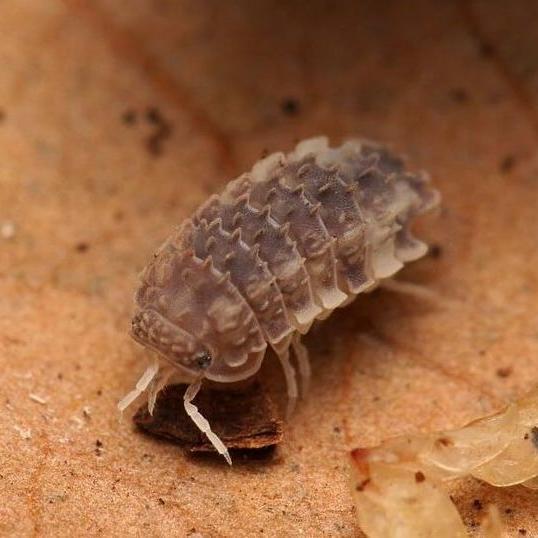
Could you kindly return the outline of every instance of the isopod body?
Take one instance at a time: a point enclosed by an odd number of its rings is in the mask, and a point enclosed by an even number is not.
[[[428,251],[426,245],[411,235],[410,227],[413,219],[439,203],[439,194],[429,186],[427,175],[409,173],[401,160],[381,145],[351,139],[337,148],[330,148],[325,136],[302,141],[288,154],[276,153],[258,162],[251,171],[230,182],[221,194],[212,196],[164,242],[144,271],[136,297],[136,310],[132,323],[132,335],[136,341],[157,352],[167,366],[151,365],[133,390],[119,404],[122,409],[150,386],[149,406],[153,406],[156,394],[166,383],[166,377],[179,368],[194,380],[184,397],[185,409],[229,462],[226,448],[191,402],[204,378],[223,383],[235,382],[253,376],[259,368],[269,345],[281,360],[288,387],[289,405],[293,406],[298,394],[295,371],[290,361],[290,347],[295,353],[304,387],[310,374],[307,350],[299,341],[315,320],[324,319],[336,308],[347,304],[362,292],[371,290],[382,280],[393,275],[407,262],[420,258]]]

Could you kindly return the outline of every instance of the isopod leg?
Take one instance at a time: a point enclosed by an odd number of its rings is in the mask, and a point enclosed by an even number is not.
[[[152,381],[151,385],[149,389],[148,400],[148,411],[151,416],[153,416],[156,400],[159,393],[167,384],[170,378],[175,372],[175,368],[168,368],[163,371],[159,372]]]
[[[277,354],[281,363],[284,373],[286,379],[288,400],[287,407],[286,417],[289,418],[293,412],[295,408],[298,396],[298,390],[295,371],[290,361],[290,357],[289,348],[286,348]]]
[[[135,400],[144,392],[157,374],[159,370],[159,364],[158,359],[155,359],[153,363],[146,369],[136,384],[135,388],[120,400],[117,405],[118,409],[122,412]]]
[[[184,395],[184,407],[186,412],[196,425],[207,437],[217,452],[223,456],[229,465],[232,465],[232,461],[227,448],[221,440],[211,429],[209,422],[201,414],[196,406],[192,402],[201,388],[201,379],[198,380],[189,385]]]
[[[292,340],[293,349],[298,363],[301,380],[301,388],[302,396],[305,397],[309,390],[311,375],[311,369],[308,351],[300,339],[301,337],[300,333],[295,333]]]
[[[428,301],[437,304],[446,304],[447,302],[440,295],[424,286],[390,278],[379,280],[379,287],[389,291],[411,296],[419,299]]]

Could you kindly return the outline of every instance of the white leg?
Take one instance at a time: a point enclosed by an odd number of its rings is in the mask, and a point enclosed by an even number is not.
[[[147,389],[148,386],[157,374],[159,370],[159,362],[156,358],[153,363],[148,367],[138,381],[135,388],[131,391],[123,398],[119,401],[117,405],[118,409],[122,412]]]
[[[408,282],[388,278],[379,280],[379,287],[389,291],[411,296],[419,299],[428,301],[437,304],[441,304],[445,305],[449,304],[449,300],[445,299],[440,295],[424,286]]]
[[[303,399],[309,391],[311,375],[311,368],[309,358],[308,350],[300,340],[301,336],[299,333],[295,333],[292,342],[293,349],[299,366],[299,370],[301,377],[301,389]]]
[[[163,388],[167,385],[170,378],[175,372],[175,368],[168,368],[159,373],[153,380],[149,389],[148,402],[148,411],[151,416],[153,416],[156,400],[159,393]]]
[[[201,379],[198,380],[189,385],[184,395],[184,407],[186,412],[196,425],[207,437],[213,446],[226,460],[229,465],[232,465],[232,461],[227,448],[217,435],[212,431],[209,423],[201,414],[196,406],[191,403],[201,388]]]
[[[295,373],[295,371],[289,360],[289,347],[277,354],[281,363],[286,379],[288,400],[286,416],[288,419],[294,411],[298,395],[298,391]]]

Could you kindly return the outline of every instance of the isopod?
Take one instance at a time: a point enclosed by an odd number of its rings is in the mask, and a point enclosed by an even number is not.
[[[410,226],[415,217],[437,205],[441,196],[430,185],[426,173],[408,173],[402,160],[379,144],[351,139],[339,147],[331,149],[325,136],[302,141],[289,154],[275,153],[256,163],[251,171],[230,182],[221,194],[212,196],[163,243],[143,272],[137,294],[131,334],[136,341],[157,353],[165,361],[154,360],[132,391],[118,403],[122,411],[143,392],[149,388],[148,406],[152,412],[156,396],[174,372],[181,371],[192,380],[184,396],[184,409],[227,462],[232,463],[228,451],[192,402],[200,388],[203,378],[225,384],[246,379],[258,372],[269,344],[280,360],[287,384],[288,412],[292,410],[298,397],[298,384],[290,356],[290,348],[297,360],[303,395],[307,390],[310,374],[308,352],[300,340],[315,321],[325,319],[336,308],[349,304],[358,294],[374,289],[381,280],[391,277],[406,263],[422,257],[427,251],[427,246],[411,234]]]

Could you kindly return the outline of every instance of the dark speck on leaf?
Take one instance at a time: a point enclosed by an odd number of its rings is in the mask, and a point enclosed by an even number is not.
[[[446,447],[454,445],[450,438],[444,437],[442,437],[436,440],[436,444],[438,444]]]
[[[496,372],[497,376],[501,378],[505,378],[509,377],[512,373],[512,371],[513,371],[511,367],[501,367],[503,368],[498,368]]]
[[[122,122],[126,125],[133,125],[136,123],[137,117],[136,113],[134,110],[128,109],[122,115]]]
[[[437,259],[438,259],[442,256],[443,250],[440,244],[434,244],[429,247],[429,254],[432,258]]]
[[[492,57],[495,53],[495,48],[491,43],[483,42],[480,47],[480,52],[483,57],[488,58]]]
[[[166,120],[158,108],[154,107],[149,107],[146,111],[146,120],[155,127],[154,132],[146,139],[146,146],[150,154],[156,157],[161,155],[164,141],[169,138],[172,132],[172,124]]]
[[[511,172],[514,168],[516,161],[515,157],[512,155],[506,155],[501,161],[499,165],[499,169],[502,174],[507,174]]]
[[[456,103],[460,103],[462,104],[468,102],[469,98],[469,96],[466,90],[462,88],[454,88],[450,90],[449,95],[454,102]]]
[[[533,443],[538,450],[538,426],[534,426],[531,430],[532,440]]]
[[[425,481],[425,476],[421,471],[417,471],[415,474],[415,479],[416,483],[420,483]]]
[[[77,243],[75,246],[75,250],[80,253],[83,253],[88,251],[89,249],[89,244],[86,242],[82,242],[84,241]]]
[[[483,506],[481,501],[478,499],[474,499],[472,505],[476,510],[481,510]]]
[[[163,121],[163,119],[159,110],[155,107],[149,107],[146,112],[146,117],[149,122],[154,124],[156,125],[160,125]]]
[[[300,111],[300,105],[299,101],[293,98],[285,98],[281,103],[281,109],[283,113],[288,116],[296,116]]]

